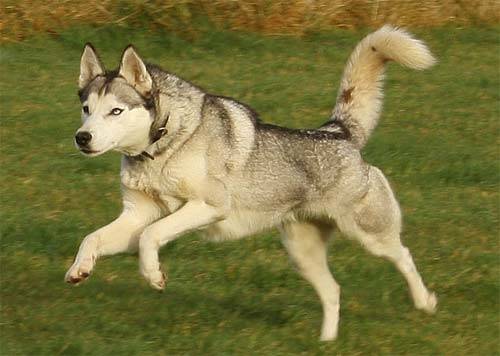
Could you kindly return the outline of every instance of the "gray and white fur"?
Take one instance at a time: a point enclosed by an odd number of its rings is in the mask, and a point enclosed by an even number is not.
[[[155,66],[144,63],[132,46],[125,48],[118,71],[106,71],[92,46],[87,44],[82,55],[79,82],[83,126],[76,132],[76,146],[87,156],[95,156],[110,150],[122,152],[121,180],[124,210],[117,219],[87,236],[83,241],[73,264],[66,274],[66,281],[76,284],[88,278],[98,257],[124,252],[139,252],[140,272],[154,289],[162,290],[167,280],[158,260],[158,250],[167,243],[192,231],[202,231],[207,238],[217,240],[237,239],[275,228],[279,229],[283,243],[300,274],[313,285],[321,300],[324,316],[321,332],[321,340],[334,340],[338,329],[340,288],[330,273],[327,262],[327,242],[335,228],[360,242],[370,252],[393,262],[406,279],[416,307],[430,313],[435,311],[437,300],[435,294],[427,290],[414,264],[409,251],[400,241],[401,221],[400,208],[386,179],[380,170],[364,162],[360,152],[377,123],[382,105],[382,84],[386,62],[391,60],[414,69],[424,69],[436,62],[425,45],[401,29],[385,26],[361,40],[349,59],[342,78],[336,105],[328,122],[318,129],[290,129],[263,123],[251,108],[233,99],[209,94],[192,84]]]

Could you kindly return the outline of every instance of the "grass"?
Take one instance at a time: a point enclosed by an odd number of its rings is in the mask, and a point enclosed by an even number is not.
[[[294,127],[319,125],[330,113],[343,65],[356,42],[367,32],[338,31],[310,35],[302,39],[218,31],[207,32],[191,42],[170,33],[104,28],[72,27],[54,36],[36,36],[24,42],[1,46],[1,192],[1,307],[0,354],[5,355],[139,355],[326,354],[491,355],[499,353],[499,168],[499,109],[498,28],[448,28],[416,31],[427,42],[441,62],[428,72],[414,72],[390,65],[383,118],[364,153],[367,162],[382,168],[394,186],[405,214],[404,243],[410,247],[423,278],[440,298],[438,314],[431,317],[413,309],[403,278],[389,263],[366,254],[358,245],[339,236],[331,243],[330,266],[342,289],[340,336],[335,343],[318,343],[321,314],[320,304],[312,288],[293,271],[275,233],[239,241],[217,244],[204,241],[193,235],[178,240],[162,250],[161,259],[171,278],[163,295],[150,290],[139,275],[136,256],[117,256],[99,261],[90,281],[75,289],[63,283],[63,277],[82,238],[117,215],[120,209],[119,178],[119,155],[114,153],[93,159],[86,159],[75,152],[71,138],[79,125],[79,103],[75,91],[83,42],[92,40],[109,68],[117,64],[122,48],[131,41],[145,57],[213,92],[235,97],[253,106],[266,121]]]

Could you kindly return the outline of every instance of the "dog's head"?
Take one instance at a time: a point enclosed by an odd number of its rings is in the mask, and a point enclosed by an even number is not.
[[[96,156],[111,150],[116,150],[129,155],[137,155],[144,151],[150,144],[150,128],[154,121],[155,111],[153,95],[154,87],[153,80],[144,63],[132,46],[127,47],[123,53],[119,69],[115,71],[106,71],[92,45],[86,43],[81,59],[79,82],[79,95],[82,106],[81,113],[83,125],[76,131],[75,140],[77,148],[87,156]]]

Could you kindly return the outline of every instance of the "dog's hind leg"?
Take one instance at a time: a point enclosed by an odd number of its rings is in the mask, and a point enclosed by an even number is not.
[[[336,339],[338,329],[340,288],[330,273],[327,262],[327,247],[328,239],[331,233],[331,227],[329,226],[307,222],[288,222],[281,227],[282,241],[299,272],[305,279],[311,283],[319,296],[322,304],[324,314],[321,335],[321,340],[326,341]]]
[[[360,241],[365,248],[374,255],[383,257],[393,262],[406,279],[416,308],[431,313],[435,312],[437,301],[435,294],[428,291],[423,282],[421,277],[416,268],[409,250],[400,242],[401,220],[401,215],[399,206],[386,179],[380,170],[371,166],[369,174],[369,185],[368,190],[364,197],[345,214],[336,218],[337,225],[342,232]]]

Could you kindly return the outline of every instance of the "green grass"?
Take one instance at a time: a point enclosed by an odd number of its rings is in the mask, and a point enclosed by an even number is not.
[[[388,71],[383,119],[364,152],[366,160],[382,169],[393,184],[405,215],[404,240],[428,286],[439,294],[439,311],[431,317],[413,309],[403,277],[387,262],[367,254],[356,244],[338,235],[331,244],[330,265],[342,289],[340,333],[336,343],[318,343],[321,315],[319,301],[311,287],[293,271],[275,233],[239,241],[217,244],[203,241],[195,235],[182,238],[162,249],[161,259],[169,273],[169,283],[163,295],[152,291],[139,275],[136,256],[117,256],[100,260],[90,281],[75,289],[62,282],[82,237],[114,218],[120,211],[119,176],[119,154],[113,153],[93,159],[84,158],[73,148],[72,137],[79,124],[79,103],[75,91],[83,42],[92,40],[109,68],[116,66],[123,47],[133,42],[144,57],[200,85],[209,91],[238,98],[254,107],[266,121],[294,127],[319,125],[330,113],[345,60],[356,43],[366,32],[337,31],[299,39],[224,32],[207,32],[191,42],[172,35],[121,29],[74,28],[54,37],[38,37],[16,44],[5,45],[0,49],[1,111],[1,306],[0,355],[55,355],[136,355],[329,354],[490,355],[499,353],[499,171],[499,111],[498,28],[451,28],[418,31],[417,35],[427,41],[440,63],[428,72],[415,72],[391,65]]]

